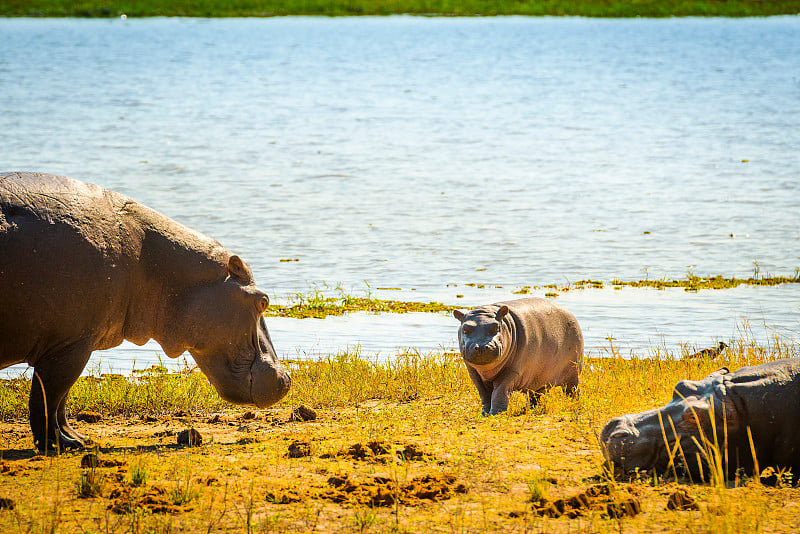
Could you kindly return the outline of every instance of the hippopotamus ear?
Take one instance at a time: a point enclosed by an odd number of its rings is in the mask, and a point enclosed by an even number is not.
[[[248,283],[252,282],[252,274],[249,268],[241,258],[233,254],[228,260],[227,266],[227,270],[230,275],[231,276],[240,280],[243,282]]]
[[[710,378],[712,377],[725,375],[730,373],[729,369],[727,367],[723,367],[715,371],[710,374],[705,378]]]
[[[263,314],[269,306],[269,297],[265,294],[259,292],[257,304],[260,313]]]
[[[460,321],[460,322],[464,322],[465,314],[461,311],[457,309],[456,308],[453,312],[454,317]]]
[[[502,305],[496,314],[496,315],[495,319],[499,322],[503,321],[502,320],[509,311],[509,309],[506,305]]]

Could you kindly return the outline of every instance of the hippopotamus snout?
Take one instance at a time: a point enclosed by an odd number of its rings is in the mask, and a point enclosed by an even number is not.
[[[274,404],[281,400],[288,392],[291,386],[291,376],[282,365],[272,365],[254,364],[251,370],[251,391],[252,403],[261,408],[265,408]]]
[[[607,461],[618,465],[624,467],[624,459],[630,455],[639,436],[639,432],[627,416],[623,416],[612,419],[606,424],[601,433],[601,443],[604,455]]]
[[[465,343],[465,349],[463,353],[465,360],[471,363],[480,365],[490,363],[496,360],[500,357],[500,349],[499,344],[494,340],[487,342],[482,342],[478,341]]]

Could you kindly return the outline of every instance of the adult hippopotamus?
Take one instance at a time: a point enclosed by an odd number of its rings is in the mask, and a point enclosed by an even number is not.
[[[84,438],[71,428],[65,416],[65,397],[94,351],[114,347],[127,340],[140,345],[154,338],[171,358],[188,351],[222,397],[229,402],[266,407],[280,400],[290,388],[290,377],[278,361],[262,315],[270,300],[256,285],[248,264],[213,240],[121,194],[69,178],[35,173],[4,173],[0,175],[0,368],[25,362],[34,368],[30,398],[30,423],[37,448],[82,447]]]
[[[517,390],[537,395],[550,386],[563,386],[568,393],[575,394],[578,390],[583,358],[583,336],[577,320],[570,312],[547,299],[537,298],[527,298],[481,306],[466,312],[455,310],[454,315],[461,323],[458,333],[460,351],[470,376],[479,393],[484,414],[496,414],[507,410],[510,391]]]
[[[800,472],[800,358],[773,361],[755,366],[744,367],[732,373],[725,367],[698,381],[686,380],[679,381],[673,391],[672,400],[663,407],[611,419],[601,431],[600,441],[606,459],[624,471],[653,469],[661,473],[670,469],[670,456],[677,468],[689,473],[696,481],[709,480],[709,444],[715,444],[723,459],[722,466],[731,477],[739,467],[752,475],[755,466],[750,441],[751,435],[759,468],[791,468],[795,476]]]

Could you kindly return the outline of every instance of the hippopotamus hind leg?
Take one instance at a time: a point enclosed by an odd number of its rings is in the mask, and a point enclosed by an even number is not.
[[[80,442],[84,442],[84,444],[91,444],[92,441],[72,428],[67,419],[65,414],[66,394],[59,405],[56,415],[56,420],[60,429],[67,437]]]
[[[63,406],[67,393],[80,375],[91,354],[91,346],[88,340],[83,340],[63,349],[59,354],[40,359],[34,366],[34,372],[29,400],[30,422],[35,445],[41,451],[84,447],[84,443],[68,424],[63,431],[59,423],[66,422]]]

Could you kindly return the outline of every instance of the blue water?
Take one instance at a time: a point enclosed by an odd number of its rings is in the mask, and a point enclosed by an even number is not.
[[[401,300],[435,300],[467,306],[511,298],[519,287],[591,279],[685,278],[686,273],[747,276],[758,266],[761,273],[793,274],[800,260],[800,18],[621,20],[566,18],[299,18],[263,19],[130,19],[124,20],[0,19],[0,168],[68,175],[115,189],[219,240],[250,263],[260,284],[277,302],[324,285]],[[624,352],[709,344],[737,335],[747,323],[758,340],[800,336],[800,288],[790,286],[709,292],[633,290],[572,291],[558,298],[579,317],[591,353],[603,354],[611,339]],[[356,316],[319,321],[269,320],[277,350],[286,358],[332,353],[351,346],[384,358],[405,347],[453,350],[456,324],[449,316]],[[157,345],[126,346],[94,355],[93,364],[124,370],[153,361],[161,351]]]

